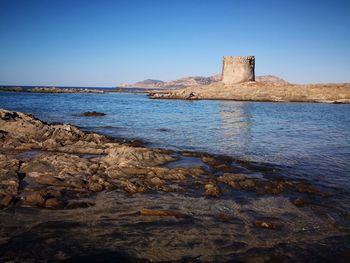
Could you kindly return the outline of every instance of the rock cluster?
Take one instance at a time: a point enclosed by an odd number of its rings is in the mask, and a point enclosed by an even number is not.
[[[305,183],[280,180],[265,180],[254,178],[235,172],[236,168],[231,165],[232,160],[222,157],[216,157],[208,154],[184,152],[180,155],[201,158],[202,162],[208,166],[210,170],[199,167],[184,168],[180,167],[170,168],[163,165],[175,160],[179,154],[168,150],[152,149],[120,143],[99,134],[84,132],[74,126],[65,124],[47,124],[28,114],[0,109],[0,206],[4,207],[13,206],[31,206],[44,207],[52,209],[86,207],[93,205],[92,195],[101,191],[122,190],[129,194],[142,193],[151,191],[170,192],[190,192],[212,197],[218,197],[228,191],[251,191],[260,194],[280,194],[287,191],[291,192],[313,194],[320,194],[315,188]],[[297,200],[296,205],[301,206]]]

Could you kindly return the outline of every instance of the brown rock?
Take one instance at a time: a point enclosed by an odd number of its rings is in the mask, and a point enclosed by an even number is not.
[[[104,186],[97,182],[90,182],[88,188],[89,186],[89,190],[94,192],[98,192],[103,191],[104,187]]]
[[[185,192],[185,191],[182,187],[178,186],[164,186],[160,189],[165,192]]]
[[[203,154],[201,157],[202,161],[207,164],[211,166],[217,166],[222,164],[223,163],[213,157],[209,156],[210,155]]]
[[[179,212],[167,210],[152,210],[143,208],[143,209],[140,210],[140,214],[146,216],[151,216],[168,217],[184,217],[184,214],[179,213]]]
[[[215,185],[211,183],[205,185],[205,194],[209,196],[215,197],[219,197],[221,193],[220,192],[219,188]]]
[[[247,177],[241,174],[231,173],[224,173],[222,177],[221,175],[218,179],[218,181],[224,182],[233,181],[242,181],[246,179]]]
[[[138,191],[138,190],[137,186],[133,184],[133,183],[127,180],[125,180],[121,182],[121,184],[126,192],[131,193],[129,194],[137,193]]]
[[[304,183],[300,183],[295,185],[295,189],[297,192],[306,193],[318,193],[318,190],[312,186],[310,185],[308,185]]]
[[[147,174],[150,170],[149,168],[131,167],[124,167],[120,168],[121,171],[126,174],[133,175],[143,175]]]
[[[43,206],[45,201],[41,193],[37,192],[24,192],[22,198],[22,205],[37,206]]]
[[[64,207],[64,203],[56,198],[50,198],[45,201],[45,207],[48,208],[52,208],[57,209],[62,208]]]
[[[150,179],[151,184],[156,187],[158,187],[166,183],[164,182],[166,181],[159,179],[161,178],[155,177],[154,177]]]
[[[221,182],[225,183],[229,185],[233,188],[234,188],[241,189],[239,188],[247,189],[251,189],[255,187],[255,182],[253,179],[249,179],[245,176],[241,174],[228,173],[224,173],[224,174],[216,179],[220,182]]]
[[[120,167],[147,167],[159,165],[163,164],[170,161],[174,160],[174,158],[162,150],[156,149],[150,149],[138,147],[122,146],[112,148],[108,150],[108,156],[104,157],[103,161],[110,165],[116,164]]]
[[[239,186],[244,189],[254,189],[256,186],[256,184],[254,180],[250,179],[246,179],[242,181],[240,181],[238,182]]]
[[[297,197],[299,198],[296,198],[293,202],[294,205],[298,207],[303,207],[308,204],[307,200],[301,197]]]
[[[10,205],[13,199],[13,197],[9,195],[5,194],[0,194],[0,207],[6,207]]]
[[[67,209],[71,209],[86,208],[93,206],[94,204],[93,202],[84,200],[70,200],[66,206],[65,208]]]
[[[48,189],[45,194],[45,198],[60,198],[62,197],[62,193],[60,189]]]

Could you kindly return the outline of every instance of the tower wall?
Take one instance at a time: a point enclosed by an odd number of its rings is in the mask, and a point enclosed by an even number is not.
[[[224,56],[223,60],[222,79],[223,84],[232,84],[244,82],[249,81],[255,81],[255,56]]]

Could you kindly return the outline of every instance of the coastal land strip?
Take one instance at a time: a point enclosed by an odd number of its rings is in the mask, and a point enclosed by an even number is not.
[[[230,157],[198,152],[179,152],[162,149],[154,149],[121,142],[97,133],[85,132],[77,127],[67,124],[48,124],[29,114],[0,109],[0,220],[1,224],[0,239],[0,261],[15,260],[19,262],[48,260],[53,261],[95,259],[105,263],[120,260],[134,262],[154,262],[158,261],[197,262],[228,261],[234,258],[242,262],[287,262],[300,259],[323,260],[333,258],[345,261],[350,249],[350,233],[347,218],[321,205],[333,194],[317,187],[305,179],[287,178],[280,175],[277,167],[251,162],[236,160]],[[187,158],[194,160],[194,166],[182,166],[181,161]]]
[[[227,85],[219,81],[206,85],[192,85],[187,87],[175,88],[161,88],[157,87],[137,88],[123,88],[123,87],[105,90],[97,89],[68,88],[50,87],[37,87],[33,88],[13,87],[1,87],[0,91],[5,92],[22,92],[45,93],[108,93],[119,92],[142,93],[148,93],[150,98],[155,99],[174,99],[197,100],[223,100],[246,101],[259,101],[282,102],[306,102],[329,103],[350,103],[350,83],[330,84],[291,84],[287,82],[259,81],[252,81],[235,84]]]
[[[207,100],[224,100],[247,101],[260,101],[283,102],[307,102],[330,103],[350,103],[350,83],[338,84],[291,84],[264,82],[259,82],[251,81],[242,83],[227,85],[221,82],[216,82],[209,85],[187,87],[181,89],[150,93],[150,98],[155,99],[179,99],[198,100],[202,99]]]

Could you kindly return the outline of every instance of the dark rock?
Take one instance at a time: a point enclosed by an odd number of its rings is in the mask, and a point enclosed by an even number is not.
[[[27,206],[43,206],[45,201],[41,193],[37,192],[26,192],[22,194],[22,200],[21,204]]]
[[[205,185],[205,194],[209,196],[215,197],[219,197],[221,193],[218,187],[215,185],[211,183],[209,183]]]
[[[301,197],[296,198],[294,201],[293,199],[293,204],[298,207],[303,207],[308,204],[307,200]]]
[[[128,142],[127,141],[127,145],[134,147],[142,147],[144,146],[144,142],[143,142],[140,140],[132,140]]]
[[[101,112],[91,111],[91,112],[89,111],[87,112],[82,113],[82,116],[90,117],[105,116],[106,114]]]
[[[19,119],[19,115],[15,112],[5,112],[4,114],[0,115],[1,119],[7,121],[15,121],[18,117]]]
[[[13,199],[14,198],[10,195],[6,194],[0,194],[0,207],[6,207],[10,205]]]
[[[71,209],[86,208],[93,206],[94,206],[94,203],[90,201],[78,200],[72,200],[70,201],[69,201],[65,208],[67,209]]]

